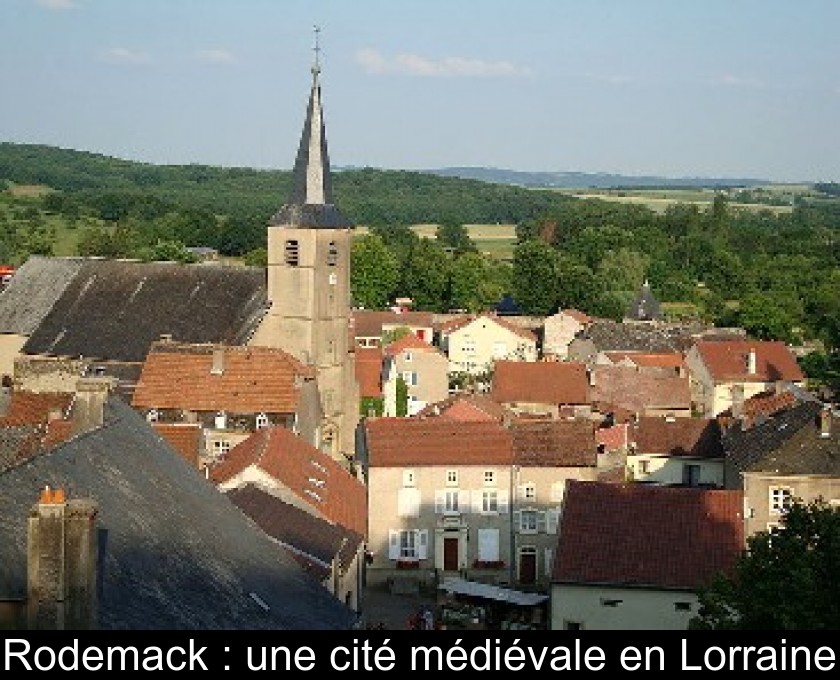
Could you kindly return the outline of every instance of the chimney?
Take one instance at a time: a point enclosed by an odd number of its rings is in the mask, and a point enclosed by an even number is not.
[[[820,437],[823,438],[829,438],[831,435],[831,424],[832,416],[831,407],[828,405],[823,405],[819,415]]]
[[[756,374],[756,353],[754,348],[750,348],[750,349],[746,357],[746,370],[747,374],[752,375]]]
[[[213,349],[211,372],[211,375],[223,375],[224,369],[225,349],[222,347],[217,347]]]
[[[85,499],[66,500],[64,490],[47,487],[42,490],[39,500],[30,511],[28,525],[28,560],[27,627],[31,630],[84,630],[97,628],[97,600],[96,596],[97,574],[97,508],[93,501]]]
[[[81,433],[101,427],[104,423],[104,407],[110,393],[115,387],[117,382],[116,378],[105,376],[87,376],[77,380],[76,391],[70,414],[74,436]]]

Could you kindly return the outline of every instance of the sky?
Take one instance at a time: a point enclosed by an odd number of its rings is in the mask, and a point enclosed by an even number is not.
[[[831,0],[0,0],[0,141],[45,144],[156,164],[191,164],[290,169],[294,161],[311,84],[316,25],[319,29],[322,97],[331,165],[420,170],[457,166],[483,166],[523,171],[596,172],[669,177],[759,178],[777,182],[840,181],[840,1]]]

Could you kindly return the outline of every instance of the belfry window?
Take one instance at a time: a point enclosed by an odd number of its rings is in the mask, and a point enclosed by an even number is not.
[[[338,259],[338,248],[335,242],[330,242],[328,248],[327,258],[327,262],[328,266],[336,266]]]
[[[299,242],[296,240],[285,240],[285,263],[291,266],[299,266]]]

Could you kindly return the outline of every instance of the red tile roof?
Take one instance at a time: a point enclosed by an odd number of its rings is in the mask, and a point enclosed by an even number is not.
[[[577,309],[573,308],[563,309],[562,312],[563,314],[575,320],[584,325],[591,323],[593,320],[593,318],[581,311]]]
[[[433,312],[409,311],[400,312],[372,310],[352,310],[352,317],[353,329],[356,338],[367,337],[381,337],[383,333],[383,326],[405,326],[411,328],[433,328]]]
[[[733,490],[708,490],[570,480],[567,484],[559,534],[562,538],[558,544],[552,577],[554,583],[598,584],[621,585],[693,590],[708,584],[717,573],[731,571],[744,547],[743,518],[743,492]]]
[[[631,441],[635,442],[637,454],[660,454],[672,456],[689,456],[707,458],[722,458],[724,453],[721,441],[721,429],[716,419],[681,417],[669,419],[662,417],[641,417],[629,434]]]
[[[355,350],[355,373],[359,388],[359,397],[373,397],[378,398],[383,396],[382,387],[382,371],[383,353],[380,347],[365,348],[358,346]]]
[[[511,423],[510,428],[513,437],[514,457],[515,464],[528,467],[560,467],[595,466],[597,462],[597,451],[595,439],[595,424],[589,420],[516,420]]]
[[[686,367],[684,356],[680,353],[654,353],[632,352],[605,352],[606,355],[614,364],[626,359],[641,367],[652,367],[682,369]]]
[[[359,534],[367,535],[367,497],[365,485],[328,455],[315,448],[286,428],[278,427],[268,427],[262,429],[230,450],[226,456],[209,470],[210,479],[217,484],[225,483],[249,467],[255,467],[276,480],[329,520]]]
[[[412,465],[511,465],[513,458],[512,436],[510,432],[497,422],[462,422],[439,418],[368,418],[365,424],[370,467],[390,467]]]
[[[7,411],[0,419],[0,426],[8,426],[45,423],[51,420],[61,419],[67,414],[74,397],[74,393],[38,393],[18,390],[14,390],[11,394]]]
[[[627,448],[628,444],[628,429],[629,427],[627,423],[620,423],[609,427],[603,427],[596,430],[595,435],[596,443],[604,446],[605,451],[613,451]]]
[[[592,367],[590,392],[593,403],[605,404],[639,413],[652,409],[660,410],[665,409],[683,410],[689,409],[691,404],[690,386],[688,374],[680,376],[669,369],[646,369],[617,365],[598,365]]]
[[[492,383],[491,398],[500,403],[534,403],[560,405],[565,404],[589,404],[589,388],[585,364],[578,362],[530,362],[496,361]]]
[[[427,405],[418,413],[416,417],[438,417],[461,421],[490,421],[501,422],[508,411],[507,409],[483,394],[474,394],[460,393],[451,396],[440,402]]]
[[[200,454],[202,450],[202,426],[197,423],[169,423],[155,422],[151,424],[156,432],[172,446],[184,459],[194,467],[199,468]]]
[[[394,356],[406,350],[423,351],[437,353],[443,355],[440,350],[427,342],[422,340],[413,333],[408,333],[397,340],[387,345],[384,351],[389,356]]]
[[[780,341],[736,340],[722,341],[698,341],[694,344],[704,364],[715,381],[760,382],[790,381],[796,382],[804,381],[804,377],[795,357],[786,344]],[[747,370],[747,357],[751,350],[756,352],[755,373],[750,374]]]
[[[132,406],[143,408],[176,408],[200,411],[222,410],[243,413],[294,413],[299,404],[299,385],[302,380],[315,378],[314,368],[303,364],[290,354],[275,348],[261,347],[184,344],[168,341],[154,343],[144,363],[132,400]],[[214,374],[212,370],[215,350],[223,351],[224,365],[221,374]]]

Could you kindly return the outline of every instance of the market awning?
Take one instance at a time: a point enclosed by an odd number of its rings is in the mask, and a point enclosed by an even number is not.
[[[439,590],[444,590],[450,593],[482,598],[522,606],[533,606],[538,605],[548,600],[548,596],[537,593],[529,593],[487,584],[471,581],[456,577],[447,577],[439,584]]]

